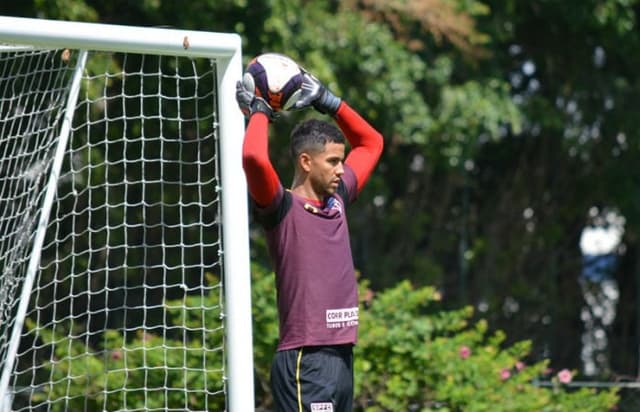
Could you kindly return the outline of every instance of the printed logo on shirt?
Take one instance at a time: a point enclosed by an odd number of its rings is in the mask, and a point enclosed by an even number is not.
[[[316,402],[310,404],[311,412],[334,412],[333,404],[330,402]]]
[[[326,206],[327,210],[332,211],[336,211],[338,215],[342,214],[342,206],[339,200],[332,196],[327,200],[327,204]]]
[[[357,326],[359,317],[359,310],[357,306],[352,308],[332,309],[326,311],[326,320],[327,328],[331,329],[348,327]]]

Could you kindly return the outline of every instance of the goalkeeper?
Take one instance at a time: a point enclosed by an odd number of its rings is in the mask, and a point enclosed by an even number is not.
[[[333,118],[339,127],[330,122],[314,119],[301,122],[291,131],[290,150],[294,163],[293,183],[288,190],[284,187],[270,161],[268,153],[268,125],[274,118],[272,109],[266,102],[238,81],[236,98],[240,107],[249,117],[243,145],[243,164],[257,219],[265,229],[268,248],[275,268],[279,319],[279,344],[272,363],[271,385],[276,411],[351,411],[353,400],[353,360],[352,349],[357,340],[358,312],[357,286],[345,210],[354,202],[373,171],[383,149],[383,137],[346,103],[332,93],[314,77],[303,70],[302,92],[293,109],[311,107]],[[345,159],[345,135],[352,148]]]

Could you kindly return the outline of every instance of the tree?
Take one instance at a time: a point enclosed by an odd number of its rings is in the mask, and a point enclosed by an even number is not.
[[[454,309],[470,303],[492,328],[505,330],[508,340],[532,339],[532,356],[560,365],[577,365],[580,297],[576,281],[579,271],[578,236],[588,209],[595,204],[615,205],[627,219],[626,252],[618,275],[622,292],[614,345],[614,370],[635,375],[638,314],[636,275],[639,255],[638,150],[638,118],[634,102],[638,94],[639,6],[637,0],[499,1],[492,0],[354,1],[246,1],[144,2],[132,6],[125,2],[65,1],[2,5],[11,14],[78,19],[124,24],[165,25],[202,30],[236,31],[243,36],[245,59],[265,51],[282,51],[293,56],[366,116],[387,138],[382,162],[358,202],[357,213],[350,216],[355,263],[374,289],[383,290],[406,278],[418,285],[433,285],[443,293],[443,306]],[[285,146],[291,124],[310,113],[293,113],[274,123],[277,147]],[[268,262],[258,234],[254,238],[254,262]],[[289,163],[284,151],[274,151],[278,169],[287,177]]]

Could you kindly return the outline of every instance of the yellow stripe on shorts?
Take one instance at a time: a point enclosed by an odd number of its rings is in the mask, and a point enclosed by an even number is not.
[[[300,348],[297,359],[296,370],[296,378],[297,392],[298,404],[299,412],[303,412],[302,398],[301,393],[301,384],[300,379],[301,365],[301,361],[303,352],[303,348]]]

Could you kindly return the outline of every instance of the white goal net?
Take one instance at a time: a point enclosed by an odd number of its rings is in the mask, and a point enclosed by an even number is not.
[[[0,56],[0,411],[194,411],[251,410],[252,399],[250,302],[247,297],[248,268],[246,204],[239,159],[224,159],[225,153],[239,153],[237,141],[224,146],[224,139],[241,141],[243,118],[230,109],[230,78],[240,76],[237,62],[230,66],[228,57],[199,49],[199,33],[137,28],[130,34],[156,43],[119,51],[118,39],[99,39],[103,47],[80,47],[94,36],[102,36],[114,26],[49,22],[51,33],[37,34],[36,44],[25,47],[2,46]],[[0,43],[24,43],[24,34],[0,34]],[[60,47],[75,29],[79,45]],[[41,26],[45,21],[12,18],[25,25]],[[164,35],[180,46],[156,44]],[[237,279],[236,286],[224,282],[225,277]],[[52,48],[42,47],[49,40]]]

